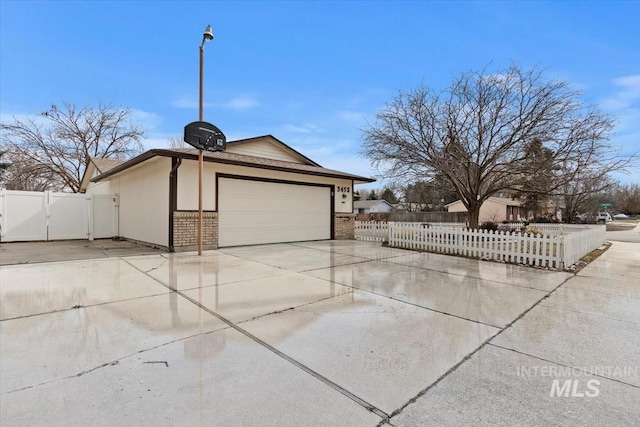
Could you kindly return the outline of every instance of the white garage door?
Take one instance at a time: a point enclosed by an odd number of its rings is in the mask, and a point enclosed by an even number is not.
[[[330,239],[331,202],[330,188],[313,186],[224,178],[218,180],[218,201],[219,247],[242,245]]]

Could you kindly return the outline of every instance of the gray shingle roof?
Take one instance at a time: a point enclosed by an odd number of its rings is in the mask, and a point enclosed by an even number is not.
[[[227,152],[214,152],[204,151],[204,158],[205,162],[210,162],[252,167],[321,176],[348,179],[363,183],[368,182],[374,182],[375,179],[360,176],[317,166],[284,161]],[[127,169],[155,156],[170,157],[179,157],[189,159],[197,159],[200,150],[188,148],[181,148],[179,149],[152,149],[103,173],[91,181],[97,182]]]
[[[124,163],[127,160],[120,159],[106,158],[102,158],[92,157],[91,159],[99,173],[104,173]]]
[[[355,201],[354,204],[354,208],[363,209],[367,209],[377,205],[381,203],[385,203],[390,205],[391,206],[386,200],[382,199],[378,200],[371,200]]]

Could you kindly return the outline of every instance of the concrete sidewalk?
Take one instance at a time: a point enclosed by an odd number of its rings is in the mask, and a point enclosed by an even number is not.
[[[633,243],[640,243],[640,224],[638,224],[634,227],[630,227],[629,229],[621,231],[607,231],[606,236],[608,241],[628,242]]]

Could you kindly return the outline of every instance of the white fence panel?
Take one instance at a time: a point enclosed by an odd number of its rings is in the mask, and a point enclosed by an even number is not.
[[[421,223],[423,224],[428,228],[467,228],[469,224],[465,223],[452,223],[438,222],[434,222],[432,223]]]
[[[370,221],[356,221],[356,239],[382,241],[388,238],[389,246],[499,261],[511,263],[562,269],[569,267],[585,255],[602,245],[606,240],[606,227],[602,225],[585,225],[533,223],[529,225],[541,233],[534,234],[505,231],[467,230],[463,224],[378,222]]]
[[[513,222],[498,224],[498,229],[505,231],[519,231],[527,226],[530,228],[535,229],[544,234],[563,234],[582,231],[590,228],[590,225],[576,224],[550,223],[535,223]]]
[[[114,196],[110,195],[98,195],[96,194],[92,196],[93,198],[92,210],[93,222],[93,238],[109,238],[115,236],[117,232],[117,212],[115,206]]]
[[[561,268],[562,263],[561,256],[562,235],[525,234],[497,231],[477,230],[470,230],[458,228],[450,228],[428,227],[424,224],[414,223],[389,223],[389,242],[390,246],[441,253],[460,255],[468,257],[554,268]]]
[[[49,240],[88,239],[89,235],[90,206],[91,196],[83,194],[59,193],[49,193]]]
[[[41,192],[14,191],[0,190],[0,215],[1,239],[3,242],[18,241],[32,241],[47,240],[47,205],[46,194]]]
[[[530,223],[529,227],[535,228],[542,233],[546,233],[565,234],[578,232],[590,229],[590,225],[572,224],[561,224],[551,223],[547,224],[543,223]]]
[[[113,195],[92,195],[64,193],[0,190],[0,240],[5,242],[55,240],[70,239],[79,239],[108,238],[117,235],[117,212]]]
[[[374,241],[383,241],[387,239],[388,235],[388,222],[368,221],[355,221],[355,227],[354,232],[355,236],[355,240]]]
[[[564,236],[563,258],[565,268],[570,266],[576,262],[585,255],[603,245],[606,241],[606,225],[598,225],[587,228],[579,233],[571,233]]]

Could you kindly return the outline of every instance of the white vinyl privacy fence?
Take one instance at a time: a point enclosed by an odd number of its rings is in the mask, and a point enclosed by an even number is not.
[[[0,190],[0,237],[2,242],[59,240],[78,239],[110,238],[117,235],[117,214],[116,197],[112,195],[100,195],[47,192],[35,192]]]
[[[606,226],[572,226],[564,225],[561,230],[557,224],[534,224],[537,228],[550,230],[537,234],[505,231],[467,230],[463,223],[453,227],[446,224],[399,223],[395,222],[367,224],[356,222],[356,239],[369,240],[388,241],[390,246],[402,248],[492,260],[510,263],[561,269],[569,267],[583,256],[602,245],[606,239]]]

